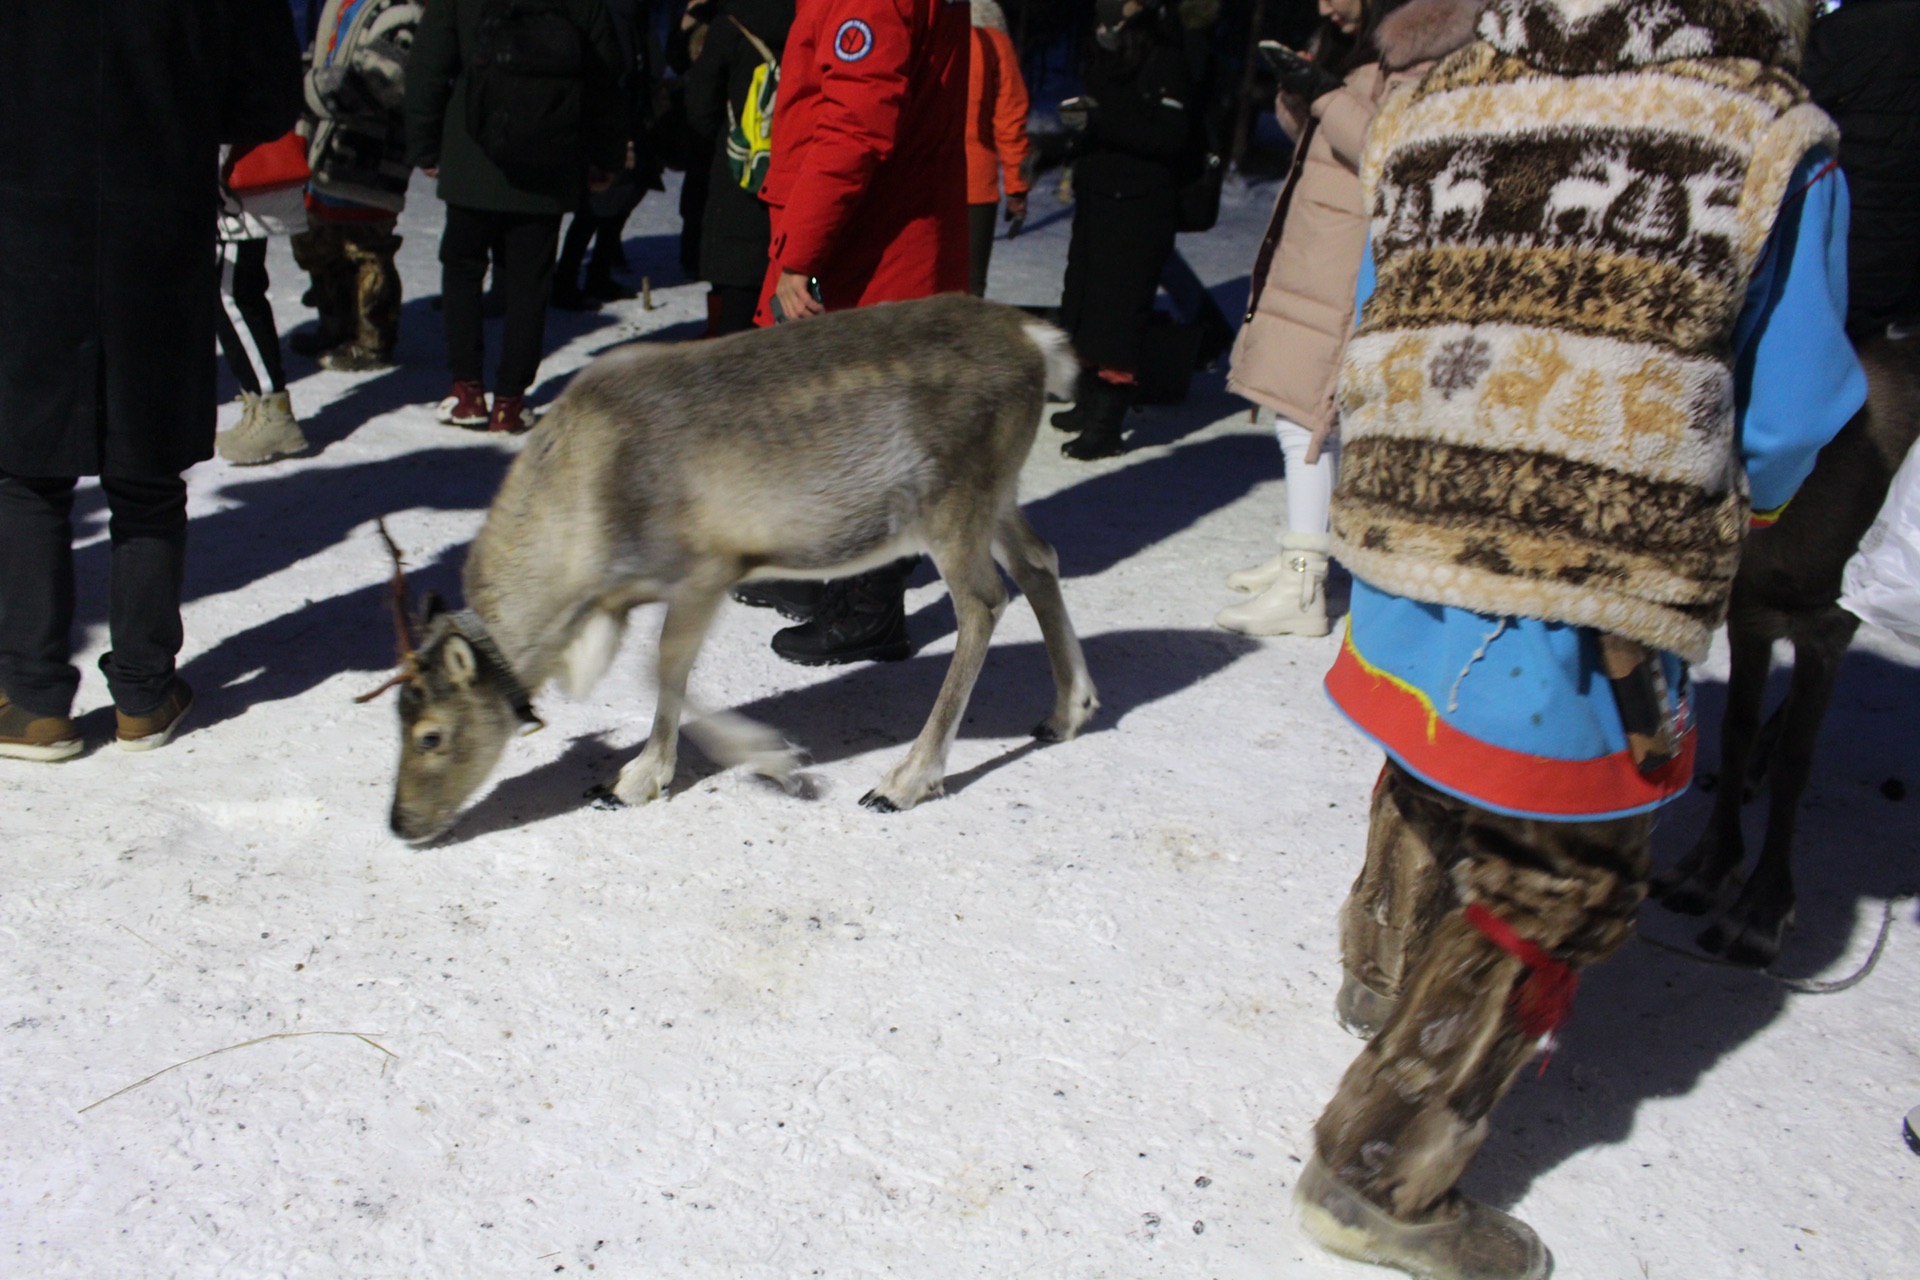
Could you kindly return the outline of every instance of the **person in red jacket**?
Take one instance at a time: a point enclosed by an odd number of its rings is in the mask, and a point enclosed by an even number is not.
[[[1026,217],[1028,182],[1024,170],[1029,151],[1027,124],[1029,97],[1002,9],[994,0],[971,0],[972,55],[966,137],[970,243],[970,293],[984,297],[995,221],[1004,187],[1010,237]]]
[[[964,144],[971,24],[967,0],[800,0],[785,48],[772,129],[772,157],[760,194],[771,212],[770,260],[756,322],[762,326],[836,310],[965,290],[968,284],[967,170]],[[903,604],[910,559],[809,591],[804,584],[756,583],[736,594],[747,603],[771,605],[805,621],[774,636],[773,650],[787,660],[811,665],[869,660],[901,660],[910,655]]]

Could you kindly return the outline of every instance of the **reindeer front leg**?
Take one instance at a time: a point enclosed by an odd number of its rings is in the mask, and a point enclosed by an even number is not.
[[[881,812],[901,811],[942,790],[948,752],[982,666],[996,622],[1008,598],[983,539],[958,561],[936,549],[933,555],[949,590],[956,616],[958,633],[954,656],[927,723],[909,751],[878,786],[861,798],[862,806]]]
[[[665,794],[676,770],[678,732],[689,674],[725,589],[686,586],[669,601],[661,632],[657,665],[658,700],[651,733],[641,754],[622,768],[612,791],[623,802],[634,806],[647,803]]]

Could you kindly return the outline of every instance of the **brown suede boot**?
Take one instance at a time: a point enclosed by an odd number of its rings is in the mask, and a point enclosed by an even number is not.
[[[117,729],[117,744],[121,749],[131,751],[148,751],[164,746],[174,735],[193,702],[193,691],[184,680],[175,676],[158,706],[146,713],[134,716],[116,707]]]
[[[80,753],[84,745],[73,720],[66,716],[36,716],[25,708],[12,704],[4,694],[0,694],[0,757],[50,762],[68,759]]]

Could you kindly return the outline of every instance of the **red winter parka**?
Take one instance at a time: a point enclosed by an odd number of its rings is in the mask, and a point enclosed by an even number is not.
[[[782,268],[818,278],[823,304],[833,310],[967,289],[969,256],[964,138],[968,91],[970,11],[964,0],[800,0],[785,49],[772,132],[772,158],[760,193],[772,211],[770,266],[757,323],[769,324],[768,300]]]

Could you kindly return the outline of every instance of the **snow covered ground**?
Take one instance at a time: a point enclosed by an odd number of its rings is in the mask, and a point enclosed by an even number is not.
[[[1209,376],[1186,404],[1135,417],[1141,449],[1098,465],[1067,462],[1044,429],[1025,476],[1032,521],[1054,542],[1105,709],[1081,740],[1039,750],[1025,737],[1050,695],[1032,612],[1010,607],[953,755],[947,798],[886,818],[856,804],[922,723],[952,647],[951,613],[936,582],[909,597],[919,656],[900,665],[807,671],[770,655],[771,614],[735,608],[723,617],[694,677],[695,694],[775,726],[813,754],[817,796],[797,799],[684,752],[671,799],[643,809],[600,813],[581,801],[644,737],[650,643],[636,641],[591,699],[541,698],[549,730],[513,744],[491,787],[443,843],[412,850],[384,829],[396,745],[392,702],[351,701],[384,679],[392,653],[376,515],[408,551],[415,585],[457,594],[458,562],[516,445],[438,426],[437,205],[422,190],[405,216],[403,369],[339,376],[291,359],[316,456],[260,469],[196,468],[184,672],[200,692],[189,732],[151,756],[99,749],[60,767],[0,761],[1,1273],[24,1277],[476,1277],[596,1273],[627,1277],[1359,1277],[1382,1274],[1318,1254],[1291,1224],[1287,1201],[1318,1110],[1359,1045],[1334,1024],[1335,912],[1358,861],[1376,756],[1339,721],[1317,689],[1337,641],[1247,640],[1210,629],[1225,572],[1266,556],[1282,502],[1276,447]],[[1468,1186],[1538,1225],[1568,1278],[1920,1277],[1919,1159],[1899,1142],[1900,1115],[1920,1100],[1920,927],[1904,901],[1877,972],[1847,993],[1813,997],[1636,944],[1588,976],[1568,1035],[1544,1076],[1520,1081]],[[1836,976],[1863,961],[1888,900],[1916,888],[1917,798],[1888,798],[1920,782],[1920,656],[1867,634],[1844,673],[1803,819],[1801,916],[1780,968]],[[675,282],[672,200],[654,195],[633,219],[629,249],[657,304],[553,318],[543,397],[597,351],[627,339],[691,336],[704,314],[702,287]],[[997,246],[992,293],[1020,304],[1057,299],[1069,217],[1043,190],[1027,237]],[[1230,193],[1222,228],[1183,247],[1231,313],[1237,310],[1272,186]],[[83,730],[110,737],[111,711],[93,662],[104,644],[104,510],[82,493]],[[1706,813],[1694,795],[1662,822],[1661,858],[1678,856]],[[298,322],[301,281],[280,243],[271,262],[283,323]],[[1698,925],[1648,910],[1647,930],[1683,942]],[[1723,664],[1704,670],[1703,714],[1717,720]]]

